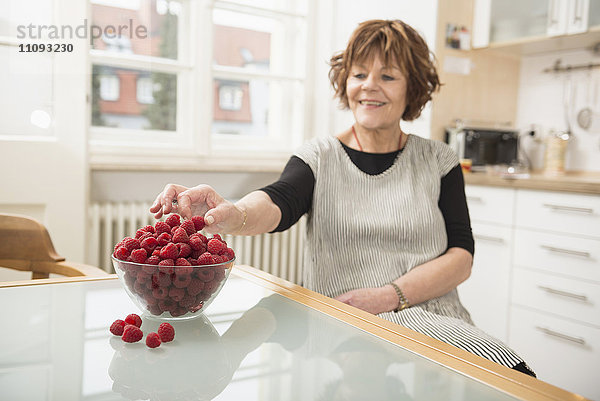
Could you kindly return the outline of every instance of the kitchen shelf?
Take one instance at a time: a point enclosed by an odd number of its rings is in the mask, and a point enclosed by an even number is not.
[[[565,50],[572,50],[593,49],[596,44],[600,41],[600,26],[595,26],[587,32],[579,34],[565,35],[553,37],[543,36],[528,37],[512,41],[490,43],[489,47],[473,50],[477,52],[490,52],[515,56],[525,56]]]

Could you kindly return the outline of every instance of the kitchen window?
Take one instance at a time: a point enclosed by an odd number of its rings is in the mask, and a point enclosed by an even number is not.
[[[245,155],[251,158],[286,158],[306,137],[305,117],[307,109],[305,103],[309,9],[315,0],[199,0],[195,1],[183,0],[90,0],[91,23],[110,33],[94,40],[90,50],[91,68],[91,120],[90,137],[91,163],[100,165],[141,164],[181,165],[182,161],[194,166],[230,155]],[[120,97],[109,102],[116,86],[120,91]]]

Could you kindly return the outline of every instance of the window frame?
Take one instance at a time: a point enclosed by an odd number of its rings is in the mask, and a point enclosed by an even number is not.
[[[195,169],[210,166],[228,169],[236,167],[224,167],[223,159],[229,159],[231,166],[237,166],[241,169],[247,169],[249,164],[253,163],[254,168],[272,170],[275,165],[280,168],[294,149],[308,137],[312,119],[308,98],[312,79],[310,66],[313,60],[310,43],[311,26],[314,22],[315,0],[307,0],[308,11],[306,15],[245,5],[223,0],[179,0],[183,7],[178,19],[178,60],[130,54],[112,53],[90,48],[89,57],[89,70],[95,64],[134,69],[149,70],[156,72],[175,73],[177,77],[177,104],[176,131],[140,130],[94,126],[89,125],[90,163],[92,167],[108,168],[112,165],[133,168],[184,168]],[[249,12],[263,16],[291,16],[304,18],[306,29],[306,58],[303,68],[304,73],[302,77],[253,71],[244,71],[240,68],[213,65],[213,12],[215,8]],[[304,106],[302,110],[302,128],[297,136],[286,141],[275,141],[266,136],[257,141],[256,137],[243,138],[239,135],[212,134],[213,110],[213,79],[239,80],[262,79],[268,82],[291,82],[295,85],[299,85],[304,97]],[[212,55],[207,60],[206,54]]]

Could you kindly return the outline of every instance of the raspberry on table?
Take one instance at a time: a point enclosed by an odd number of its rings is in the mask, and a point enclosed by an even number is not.
[[[204,216],[193,216],[192,219],[192,221],[194,224],[196,231],[201,231],[205,226]]]
[[[168,323],[165,322],[160,324],[158,329],[157,332],[162,342],[169,342],[173,340],[175,335],[175,331],[172,325]]]
[[[192,220],[184,220],[180,225],[180,227],[184,229],[188,235],[192,235],[193,234],[197,231],[194,224]]]
[[[146,340],[146,345],[150,348],[155,348],[161,345],[161,341],[160,337],[157,333],[153,332],[152,332],[147,335]]]
[[[171,227],[177,226],[180,225],[180,216],[177,214],[170,214],[165,220],[166,223]]]
[[[125,322],[128,324],[134,325],[139,328],[142,324],[142,320],[140,316],[136,314],[130,314],[125,318]]]
[[[135,325],[127,324],[124,328],[123,334],[122,337],[123,341],[130,343],[132,343],[137,342],[141,340],[143,336],[143,333],[141,329]]]
[[[207,247],[207,251],[211,253],[211,254],[215,254],[217,255],[219,254],[227,248],[227,245],[224,243],[219,239],[212,237],[208,242]]]
[[[111,324],[110,328],[110,332],[115,335],[120,337],[123,333],[126,322],[122,320],[118,319]]]

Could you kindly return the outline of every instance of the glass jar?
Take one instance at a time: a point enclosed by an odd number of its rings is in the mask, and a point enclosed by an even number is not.
[[[546,174],[555,175],[565,174],[565,160],[567,147],[570,136],[568,132],[560,131],[551,131],[545,142],[546,145],[544,158],[544,170]]]

